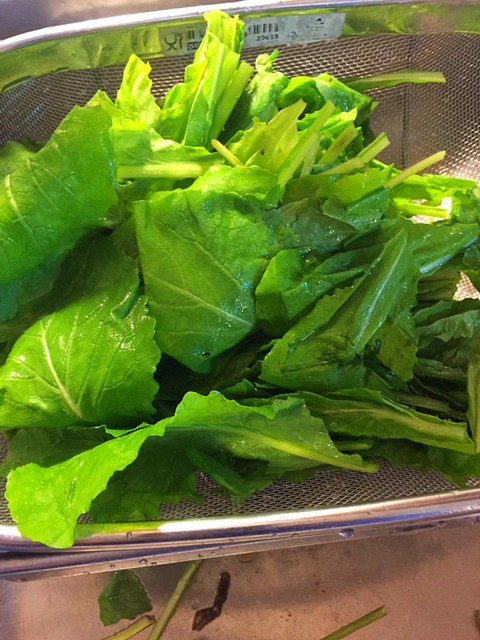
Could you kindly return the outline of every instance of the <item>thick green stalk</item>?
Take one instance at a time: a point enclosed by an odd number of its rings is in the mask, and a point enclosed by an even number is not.
[[[169,600],[150,633],[147,640],[159,640],[176,610],[183,594],[189,585],[194,575],[199,568],[203,561],[201,560],[197,560],[188,564]]]
[[[450,219],[451,215],[450,211],[446,208],[416,203],[407,199],[399,198],[394,198],[392,202],[395,207],[399,208],[403,215],[412,216],[421,216],[439,219]]]
[[[406,70],[396,72],[358,78],[351,78],[344,80],[345,84],[354,89],[361,92],[380,87],[387,88],[391,88],[401,84],[409,83],[410,84],[424,84],[431,83],[444,84],[446,81],[445,76],[440,72],[419,71]]]

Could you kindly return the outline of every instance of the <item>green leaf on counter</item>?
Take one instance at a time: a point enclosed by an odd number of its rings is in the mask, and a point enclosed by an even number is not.
[[[125,619],[132,620],[143,613],[153,610],[152,604],[143,584],[137,574],[130,570],[113,571],[109,577],[108,581],[101,593],[98,599],[101,620],[104,625],[111,625]]]

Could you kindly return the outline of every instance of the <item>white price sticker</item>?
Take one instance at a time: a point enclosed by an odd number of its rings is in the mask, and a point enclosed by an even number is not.
[[[265,47],[289,44],[307,43],[330,39],[335,39],[341,37],[346,14],[340,13],[311,14],[287,15],[280,14],[276,16],[245,19],[245,48]],[[196,51],[205,34],[205,26],[197,26],[169,28],[161,29],[160,38],[164,55],[169,56],[184,55]]]
[[[346,15],[342,13],[333,13],[329,14],[318,14],[280,15],[273,17],[245,19],[246,28],[245,47],[259,47],[263,45],[276,44],[280,45],[294,43],[306,43],[338,38],[341,36]]]

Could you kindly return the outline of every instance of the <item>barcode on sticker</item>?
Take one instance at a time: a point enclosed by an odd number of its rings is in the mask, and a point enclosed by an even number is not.
[[[345,18],[345,13],[328,13],[320,14],[308,13],[310,14],[282,15],[259,18],[245,18],[245,48],[249,48],[273,45],[280,45],[292,43],[305,43],[341,37]],[[159,33],[163,54],[169,56],[184,55],[197,50],[205,34],[205,27],[195,26],[184,27],[179,26],[175,28],[161,28]]]
[[[258,47],[269,43],[273,44],[306,43],[329,39],[335,39],[341,36],[346,15],[342,13],[330,13],[318,14],[311,13],[307,14],[287,15],[280,14],[272,17],[245,19],[246,26],[245,47]]]

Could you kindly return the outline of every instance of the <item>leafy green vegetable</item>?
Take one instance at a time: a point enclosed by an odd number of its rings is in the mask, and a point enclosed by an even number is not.
[[[261,276],[272,241],[272,231],[260,209],[252,202],[235,195],[187,189],[158,194],[153,198],[137,206],[135,215],[138,241],[150,310],[156,321],[156,340],[162,350],[196,371],[208,371],[212,359],[250,334],[255,324],[254,303],[254,289]],[[163,266],[160,273],[157,267],[159,260]]]
[[[417,348],[417,336],[415,332],[414,321],[409,309],[397,309],[397,313],[393,313],[372,339],[376,359],[386,367],[402,381],[407,382],[412,379],[416,362]]]
[[[23,163],[34,156],[34,152],[18,142],[6,142],[0,149],[0,180],[3,180],[7,175],[12,173],[18,169]]]
[[[374,391],[359,388],[350,390],[333,392],[325,396],[313,394],[301,394],[311,411],[322,418],[330,432],[359,437],[375,437],[380,439],[405,438],[411,441],[473,454],[473,443],[469,437],[465,423],[442,420],[428,414],[423,414],[395,402]]]
[[[391,88],[405,83],[416,84],[422,84],[433,83],[444,84],[446,80],[442,72],[433,72],[409,70],[399,71],[372,76],[368,76],[360,78],[350,78],[343,80],[349,87],[357,91],[366,91],[377,88]]]
[[[167,93],[160,120],[160,132],[163,136],[188,145],[209,147],[211,140],[218,137],[249,80],[253,72],[252,66],[240,61],[240,52],[243,45],[244,25],[237,17],[231,17],[219,11],[206,14],[207,26],[205,37],[195,55],[194,62],[185,69],[185,82],[177,85]]]
[[[477,327],[480,326],[480,300],[472,299],[467,299],[462,301],[440,301],[433,305],[419,311],[415,315],[415,321],[419,338],[421,343],[426,344],[436,339],[447,342],[454,338],[472,338]]]
[[[118,164],[117,176],[119,180],[145,178],[170,178],[176,180],[182,180],[188,178],[195,178],[201,175],[211,167],[223,162],[222,158],[209,152],[202,147],[190,147],[179,144],[171,140],[166,140],[152,130],[140,131],[133,129],[114,129],[112,138]]]
[[[60,268],[60,259],[53,262],[44,264],[29,271],[19,279],[0,286],[0,323],[4,323],[17,317],[21,308],[26,306],[41,298],[51,290],[58,276]]]
[[[27,159],[15,172],[6,176],[0,184],[0,242],[2,249],[0,260],[0,286],[20,279],[36,267],[60,257],[91,229],[108,226],[108,210],[116,201],[114,185],[114,164],[113,151],[109,138],[110,119],[98,107],[74,108],[58,128],[48,143],[32,157]]]
[[[317,89],[325,101],[332,101],[336,108],[343,112],[348,112],[353,109],[357,109],[357,123],[364,122],[376,107],[377,103],[371,98],[353,89],[346,84],[340,81],[329,74],[325,73],[318,76],[315,79]]]
[[[330,216],[324,213],[319,199],[310,197],[286,204],[279,209],[278,218],[278,240],[279,248],[285,249],[296,248],[301,248],[305,250],[314,250],[320,254],[338,251],[347,240],[356,236],[357,230],[344,219]]]
[[[305,108],[305,102],[299,101],[281,110],[267,123],[258,120],[253,123],[252,127],[237,138],[233,139],[227,146],[228,154],[225,158],[232,160],[234,157],[236,164],[249,166],[254,165],[266,169],[278,175],[278,182],[282,189],[300,168],[302,174],[310,173],[320,142],[319,130],[333,112],[334,108],[332,103],[327,103],[318,113],[308,128],[299,132],[297,128],[299,117]]]
[[[154,323],[147,315],[144,298],[138,295],[138,274],[134,263],[105,239],[91,244],[82,263],[77,264],[76,295],[61,309],[38,320],[17,340],[0,372],[0,392],[3,396],[0,408],[0,424],[3,430],[18,427],[64,427],[85,424],[101,424],[120,425],[151,414],[153,410],[151,404],[157,388],[152,376],[160,356],[153,341]],[[82,268],[87,271],[88,277],[82,280]]]
[[[145,63],[134,54],[130,56],[124,71],[122,83],[116,97],[115,104],[126,117],[132,120],[136,120],[141,121],[154,128],[158,126],[161,114],[161,110],[152,94],[152,82],[149,76],[151,71],[151,67],[149,63]]]
[[[8,454],[0,466],[0,475],[7,476],[12,469],[34,462],[42,466],[50,466],[58,463],[96,446],[109,439],[103,427],[90,428],[48,429],[38,428],[34,429],[22,428],[6,432],[6,437],[8,444]]]
[[[256,72],[238,101],[226,126],[226,132],[235,132],[248,129],[257,117],[261,122],[267,122],[274,116],[277,109],[279,95],[288,84],[288,79],[283,73],[274,71],[274,64],[278,57],[278,50],[268,54],[262,54],[257,57],[255,64]]]
[[[261,378],[279,386],[295,389],[322,390],[363,386],[365,374],[359,357],[370,339],[386,320],[413,274],[409,273],[406,235],[402,233],[388,242],[380,255],[372,264],[364,276],[351,287],[336,291],[333,295],[322,298],[308,315],[304,317],[277,342],[264,360]]]
[[[110,136],[114,151],[117,168],[116,176],[119,181],[130,179],[171,179],[175,181],[198,177],[209,168],[223,162],[223,158],[209,152],[205,148],[188,146],[162,137],[148,122],[149,113],[144,114],[139,107],[138,114],[129,102],[125,105],[117,99],[115,105],[104,92],[98,92],[90,102],[90,106],[99,106],[111,119]],[[124,78],[118,95],[127,90],[131,93],[134,87],[137,92],[141,89],[144,78],[143,68],[135,66],[139,77],[131,89]],[[142,184],[138,183],[130,187],[135,193],[137,200],[143,192],[136,193]],[[151,100],[156,104],[152,95],[146,94]],[[131,81],[132,71],[126,78]],[[148,120],[133,119],[144,117]],[[145,97],[140,93],[139,100]],[[133,102],[133,96],[129,97]]]
[[[478,240],[479,230],[478,224],[462,224],[458,223],[446,224],[441,222],[433,225],[419,224],[403,218],[392,219],[383,220],[370,231],[366,230],[346,243],[349,248],[356,248],[367,247],[373,244],[382,244],[397,235],[401,230],[407,233],[410,250],[423,276],[433,273]]]
[[[159,518],[161,504],[203,500],[196,490],[196,474],[207,474],[232,501],[243,500],[281,478],[297,483],[329,468],[374,473],[376,457],[427,472],[436,470],[449,481],[463,486],[471,475],[480,477],[479,389],[480,261],[480,192],[476,180],[424,173],[446,156],[442,150],[406,168],[387,165],[376,158],[391,143],[385,131],[374,136],[369,119],[377,103],[361,90],[445,81],[440,72],[404,71],[342,81],[328,74],[288,77],[276,68],[278,51],[258,55],[254,69],[240,58],[246,29],[241,19],[216,10],[206,15],[206,34],[180,82],[158,101],[149,63],[131,54],[115,99],[100,90],[82,107],[75,107],[43,145],[7,143],[0,150],[0,431],[4,431],[10,449],[1,466],[13,519],[24,536],[61,549],[73,545],[78,518],[87,512],[98,527]],[[124,575],[109,590],[122,590]]]
[[[102,591],[98,599],[100,611],[100,617],[104,625],[109,625],[114,624],[123,619],[134,619],[139,615],[148,611],[152,610],[152,604],[143,584],[140,579],[133,571],[126,570],[112,572],[106,585]]]
[[[198,501],[196,493],[195,478],[195,471],[202,468],[192,463],[184,442],[160,443],[159,438],[151,438],[143,446],[136,460],[121,473],[116,473],[109,482],[108,489],[95,498],[90,507],[90,513],[95,522],[135,522],[158,517],[159,505],[163,503],[176,503],[182,500]]]
[[[268,463],[267,474],[273,479],[288,471],[326,464],[361,471],[373,471],[377,468],[370,463],[364,463],[358,454],[348,455],[340,452],[332,442],[321,420],[311,416],[300,399],[274,400],[260,406],[242,406],[213,391],[207,398],[190,392],[178,406],[175,415],[152,426],[146,426],[108,441],[53,466],[43,467],[33,463],[13,470],[9,475],[6,494],[14,518],[24,535],[52,546],[64,548],[72,544],[77,518],[88,510],[94,499],[104,491],[113,475],[123,470],[136,460],[142,446],[148,438],[160,438],[157,462],[169,457],[168,443],[179,441],[206,452],[223,450],[238,458],[264,461]],[[166,450],[161,450],[164,442],[168,445]],[[40,516],[39,511],[41,504],[43,510]]]
[[[210,169],[190,186],[191,191],[210,192],[227,195],[236,195],[247,198],[264,207],[276,205],[281,197],[281,191],[277,184],[275,175],[270,171],[256,166],[246,167],[215,166]]]
[[[315,256],[298,249],[290,249],[279,252],[270,262],[256,290],[256,315],[264,331],[273,335],[281,335],[292,325],[299,315],[319,298],[338,286],[361,275],[365,269],[361,266],[349,266],[348,261],[349,254],[338,254],[344,259],[342,265],[336,256],[319,263]]]
[[[468,398],[468,419],[471,431],[474,439],[477,453],[480,449],[480,366],[479,333],[477,329],[474,334],[474,339],[471,344],[468,362],[467,382]]]

